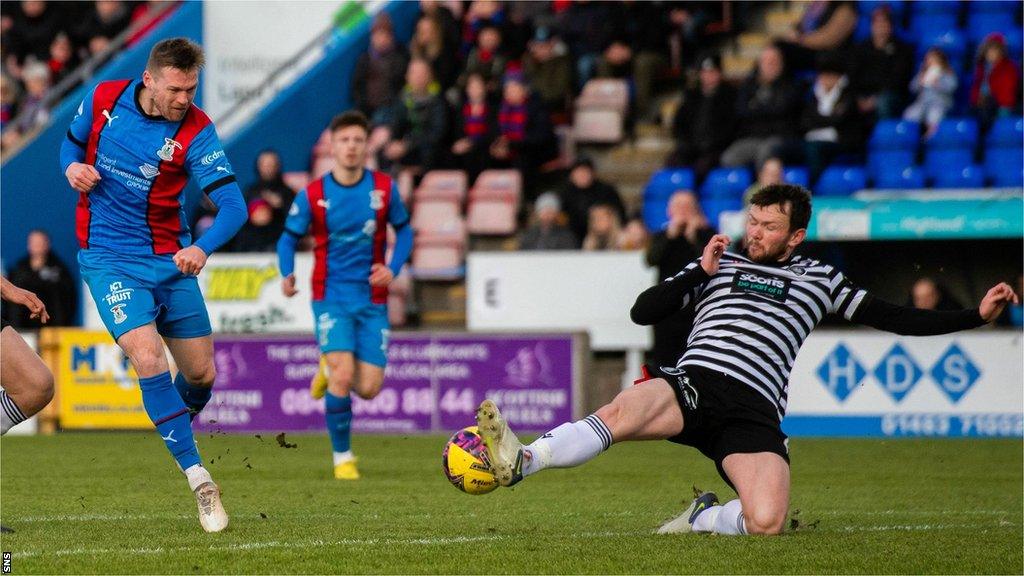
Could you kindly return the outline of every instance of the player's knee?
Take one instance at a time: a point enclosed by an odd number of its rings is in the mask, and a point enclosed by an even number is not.
[[[380,378],[371,377],[361,380],[360,385],[355,392],[364,400],[371,400],[379,394],[382,388],[382,382]]]
[[[342,369],[336,370],[332,368],[328,373],[328,389],[333,395],[340,396],[347,396],[352,388],[353,378],[352,372],[347,370]]]
[[[785,510],[778,510],[767,507],[757,508],[751,511],[744,510],[745,526],[749,534],[760,535],[776,535],[782,532],[785,524],[786,514]]]
[[[143,347],[129,352],[129,357],[137,373],[143,377],[153,376],[169,369],[166,357],[162,349]]]
[[[37,413],[41,410],[53,399],[54,393],[54,379],[52,373],[47,369],[41,369],[30,376],[30,380],[28,388],[29,392],[22,401],[25,405],[21,407],[27,416]]]
[[[190,385],[201,387],[211,387],[216,379],[216,369],[214,363],[211,361],[200,365],[191,367],[185,371],[183,368],[183,373],[186,380]]]

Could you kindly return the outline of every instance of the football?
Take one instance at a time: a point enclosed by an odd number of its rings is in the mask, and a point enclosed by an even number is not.
[[[477,426],[471,426],[458,431],[447,441],[442,454],[442,466],[447,479],[458,489],[469,494],[479,495],[491,492],[498,486],[497,480],[490,470],[485,444],[478,432]]]

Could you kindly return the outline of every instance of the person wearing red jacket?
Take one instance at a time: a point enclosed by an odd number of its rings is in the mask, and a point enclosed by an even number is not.
[[[987,35],[978,50],[970,97],[970,105],[979,115],[986,128],[996,116],[1009,114],[1017,105],[1019,96],[1020,74],[1016,64],[1009,58],[1004,36],[1000,33],[994,33]]]

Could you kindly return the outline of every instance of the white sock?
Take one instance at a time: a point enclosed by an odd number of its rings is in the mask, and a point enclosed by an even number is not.
[[[340,464],[354,459],[354,456],[351,450],[343,452],[333,452],[333,461],[335,467]]]
[[[524,460],[523,475],[526,476],[547,468],[562,468],[578,466],[592,459],[611,446],[612,440],[611,432],[598,416],[591,415],[584,419],[573,423],[563,423],[524,448],[529,456]]]
[[[723,508],[721,505],[715,505],[707,508],[698,514],[692,525],[693,532],[704,533],[714,532],[716,522]]]
[[[740,499],[734,499],[721,506],[721,509],[714,519],[713,530],[716,534],[731,535],[747,535]]]
[[[196,464],[185,470],[185,474],[189,484],[190,490],[194,491],[201,485],[207,482],[212,482],[212,478],[210,474],[203,466]]]
[[[4,390],[0,389],[0,435],[6,434],[10,428],[24,421],[26,418],[14,401]]]

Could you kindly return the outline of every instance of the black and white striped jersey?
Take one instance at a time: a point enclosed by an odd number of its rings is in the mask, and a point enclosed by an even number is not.
[[[683,299],[683,308],[694,302],[695,320],[684,352],[676,367],[699,366],[722,372],[753,388],[775,405],[780,421],[785,414],[788,395],[788,380],[799,349],[812,330],[827,314],[836,313],[850,321],[868,293],[854,285],[839,271],[827,264],[797,255],[775,265],[758,264],[739,254],[727,252],[721,257],[719,271],[706,282],[695,287]],[[698,260],[689,264],[677,277],[699,266]]]

